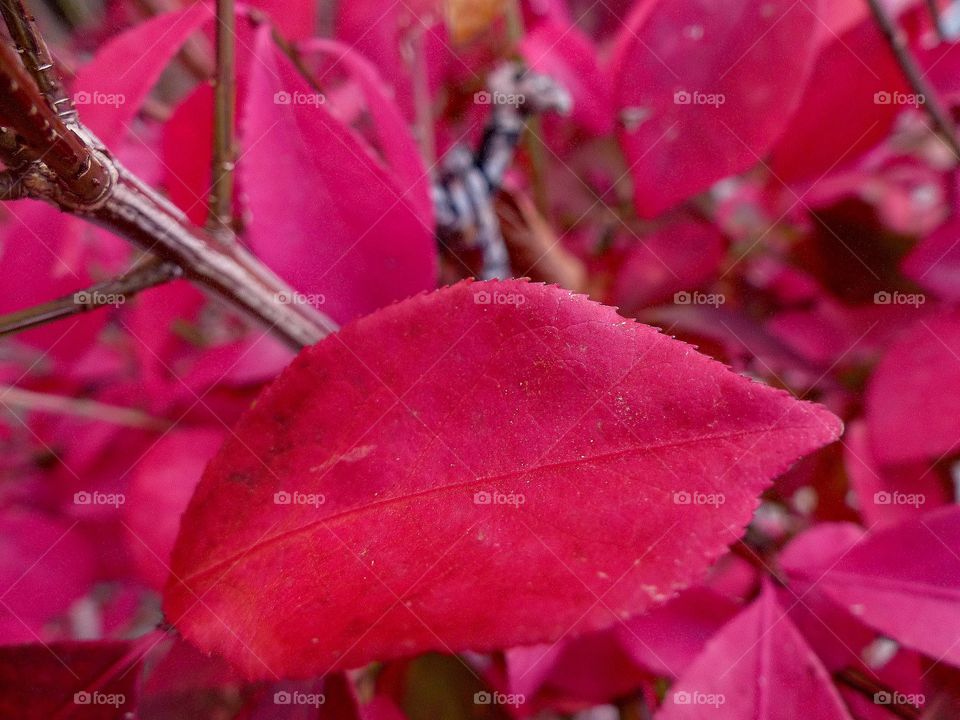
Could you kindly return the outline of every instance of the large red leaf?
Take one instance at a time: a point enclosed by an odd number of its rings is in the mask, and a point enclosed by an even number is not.
[[[649,218],[704,190],[723,177],[744,171],[757,163],[780,136],[800,98],[816,51],[819,24],[816,15],[820,3],[797,3],[787,0],[678,0],[670,2],[647,0],[638,4],[622,30],[610,72],[615,79],[614,101],[625,126],[619,136],[632,173],[637,210]]]
[[[808,543],[802,552],[794,551],[784,566],[791,576],[803,582],[814,582],[818,588],[865,623],[906,646],[927,654],[937,660],[960,666],[960,615],[957,611],[960,595],[960,508],[952,506],[868,535],[864,539],[849,546],[846,553],[834,560],[834,547],[824,543]]]
[[[760,597],[730,622],[708,643],[705,649],[667,694],[667,702],[657,716],[657,720],[677,720],[711,718],[718,720],[804,720],[808,718],[827,720],[851,720],[827,672],[779,604],[772,586],[766,585]]]
[[[554,287],[511,281],[461,284],[397,304],[352,324],[301,354],[257,402],[204,474],[181,526],[165,600],[167,617],[203,650],[220,652],[250,676],[304,675],[432,649],[501,648],[559,638],[575,625],[578,632],[604,628],[664,598],[698,578],[748,521],[760,489],[798,457],[837,437],[841,424],[828,411],[744,378],[654,329],[620,317],[614,310]]]

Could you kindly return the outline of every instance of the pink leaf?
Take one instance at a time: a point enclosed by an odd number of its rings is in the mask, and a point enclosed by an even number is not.
[[[400,188],[404,190],[403,199],[411,204],[426,224],[432,222],[433,214],[430,185],[431,177],[425,166],[409,126],[396,104],[393,93],[377,72],[377,68],[346,44],[328,40],[314,39],[302,45],[301,52],[325,55],[332,61],[331,70],[336,66],[341,66],[349,72],[360,88],[371,118],[377,145]]]
[[[609,77],[599,69],[596,48],[589,38],[570,22],[560,22],[552,18],[544,21],[525,37],[520,49],[529,67],[555,78],[573,97],[572,118],[589,132],[598,135],[605,135],[613,131],[613,113]]]
[[[955,215],[921,241],[907,258],[903,267],[904,274],[916,282],[920,286],[943,299],[954,302],[960,300],[960,225]]]
[[[873,374],[866,392],[866,414],[871,444],[875,455],[881,463],[903,463],[918,460],[931,460],[954,451],[960,443],[960,415],[956,412],[960,404],[960,314],[953,312],[935,318],[919,320],[888,349]]]
[[[706,648],[669,691],[665,705],[657,715],[657,720],[701,719],[708,716],[717,720],[804,720],[811,718],[851,720],[827,672],[779,604],[772,586],[766,584],[759,598],[730,622],[707,644]]]
[[[189,36],[212,17],[210,7],[204,3],[196,3],[184,10],[161,14],[113,38],[99,50],[93,60],[78,73],[74,88],[74,96],[82,122],[105,141],[114,142],[126,134],[126,125],[132,122],[153,86]]]
[[[647,326],[622,319],[615,311],[554,287],[510,282],[464,283],[390,307],[353,324],[302,353],[258,401],[208,468],[186,513],[173,557],[174,580],[166,587],[166,615],[201,649],[219,651],[250,676],[310,674],[433,649],[491,649],[556,639],[579,621],[578,630],[602,629],[698,579],[750,517],[758,491],[798,457],[838,437],[840,422],[825,410],[746,379]]]
[[[960,508],[952,506],[865,536],[833,561],[808,552],[803,563],[796,560],[785,566],[790,574],[804,581],[815,581],[818,588],[865,623],[906,646],[925,653],[937,660],[960,666],[960,615],[957,610],[960,594]],[[832,548],[823,548],[825,552],[836,555]]]
[[[395,176],[357,133],[340,121],[326,106],[325,98],[309,87],[291,64],[275,49],[268,25],[257,33],[243,128],[244,155],[239,165],[252,217],[248,230],[249,244],[262,259],[304,294],[304,301],[323,304],[323,310],[339,321],[345,321],[436,285],[436,267],[432,212],[426,199],[426,182],[411,186],[409,177]],[[399,141],[396,135],[389,135],[391,142]]]
[[[181,515],[186,508],[206,464],[222,444],[224,433],[220,427],[215,429],[207,428],[174,430],[152,445],[139,461],[131,480],[124,506],[131,553],[140,575],[152,586],[161,588],[169,575],[170,554],[180,526]]]
[[[616,629],[622,644],[636,662],[657,675],[676,676],[683,673],[692,660],[697,656],[710,636],[734,616],[739,608],[736,603],[717,592],[705,587],[695,587],[687,590],[666,604],[628,621]]]
[[[844,463],[851,486],[856,494],[857,507],[867,526],[885,526],[897,523],[949,503],[951,499],[945,489],[945,483],[939,472],[926,462],[916,462],[905,465],[883,466],[876,462],[868,441],[866,425],[861,420],[849,426],[845,435],[844,452]]]
[[[75,523],[69,524],[54,520],[40,514],[17,510],[8,510],[0,519],[0,585],[3,589],[0,619],[6,632],[3,640],[34,638],[44,623],[56,616],[66,612],[72,602],[87,592],[93,580],[93,556]]]
[[[823,33],[825,41],[797,110],[773,151],[770,164],[776,178],[782,182],[817,181],[830,172],[851,163],[885,137],[903,105],[877,102],[878,93],[909,94],[909,88],[892,52],[873,20],[867,17],[839,37],[831,31]]]
[[[681,0],[673,2],[646,0],[637,5],[622,29],[610,71],[615,79],[614,100],[624,126],[619,137],[632,173],[637,211],[645,217],[653,217],[729,175],[745,171],[760,160],[780,136],[798,102],[810,70],[816,49],[819,3],[794,3],[789,0]]]
[[[689,218],[681,219],[640,240],[631,248],[615,279],[612,290],[613,302],[626,314],[633,314],[650,304],[670,300],[683,304],[693,298],[692,292],[717,271],[723,258],[726,242],[716,226]]]

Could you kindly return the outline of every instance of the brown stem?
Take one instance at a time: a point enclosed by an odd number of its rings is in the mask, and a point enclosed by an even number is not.
[[[35,18],[30,14],[21,0],[0,0],[0,12],[27,70],[53,110],[66,124],[76,124],[77,116],[71,99],[67,93],[55,69],[53,58],[36,25]]]
[[[298,297],[292,289],[240,245],[219,243],[210,233],[192,225],[182,212],[118,163],[94,136],[79,124],[69,127],[50,107],[13,50],[0,42],[0,157],[9,168],[21,174],[29,195],[105,227],[165,261],[181,268],[185,276],[207,287],[267,325],[278,336],[296,349],[317,341],[336,328],[335,323],[311,306],[297,301]]]
[[[209,225],[217,236],[232,237],[232,220],[233,173],[236,155],[235,134],[236,87],[235,82],[235,9],[233,0],[217,0],[215,97],[214,116],[214,134]]]
[[[336,329],[335,323],[308,304],[297,302],[298,294],[238,243],[225,246],[218,245],[208,233],[191,225],[183,212],[117,164],[118,178],[108,198],[99,208],[87,215],[92,221],[122,236],[155,255],[182,268],[185,276],[207,287],[261,321],[295,349],[312,344]]]
[[[99,283],[65,297],[0,317],[0,337],[43,325],[53,321],[80,314],[103,307],[123,304],[130,297],[142,291],[181,277],[183,273],[178,266],[151,258],[122,276]]]
[[[0,172],[0,200],[14,200],[21,199],[28,196],[28,190],[25,185],[21,174],[11,170]]]
[[[942,136],[958,160],[960,160],[960,142],[957,137],[955,125],[949,113],[941,102],[934,88],[925,79],[923,72],[908,46],[906,37],[883,5],[882,0],[866,0],[877,23],[883,33],[901,69],[915,93],[923,99],[923,106],[936,128]]]
[[[15,147],[10,156],[2,159],[15,170],[40,161],[56,176],[60,199],[65,205],[92,204],[100,200],[109,188],[109,173],[87,144],[47,103],[33,79],[21,63],[18,54],[4,43],[0,43],[0,123],[8,137],[12,132]]]
[[[426,57],[425,28],[418,26],[411,31],[408,39],[416,121],[415,126],[422,157],[426,166],[431,168],[435,164],[437,152],[434,131],[434,123]]]
[[[112,405],[84,398],[76,398],[28,390],[14,386],[0,385],[0,405],[8,409],[17,408],[24,411],[46,413],[86,418],[121,426],[165,432],[173,422],[154,417],[138,409]]]
[[[549,217],[549,198],[546,182],[546,158],[545,147],[540,139],[544,133],[540,117],[532,116],[527,119],[527,127],[521,140],[529,155],[533,195],[538,211],[546,217]],[[520,60],[519,47],[525,34],[523,15],[520,0],[509,0],[506,5],[505,12],[508,38],[511,46],[511,52],[516,60]]]

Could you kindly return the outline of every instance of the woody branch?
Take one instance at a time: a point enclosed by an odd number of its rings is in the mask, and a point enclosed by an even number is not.
[[[32,198],[42,200],[115,233],[182,271],[183,275],[225,299],[271,329],[279,337],[295,348],[314,343],[336,328],[331,320],[308,304],[285,304],[278,299],[292,297],[291,288],[238,243],[217,242],[210,231],[194,226],[179,209],[125,168],[94,135],[83,127],[63,91],[49,52],[20,3],[3,0],[3,15],[20,52],[0,43],[0,158],[8,168],[0,187],[6,199]]]

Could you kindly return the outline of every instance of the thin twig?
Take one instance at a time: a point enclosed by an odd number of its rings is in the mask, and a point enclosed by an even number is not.
[[[546,217],[549,217],[549,198],[546,182],[546,158],[545,147],[540,139],[544,133],[540,117],[532,115],[527,120],[527,127],[522,140],[530,158],[531,180],[533,195],[538,211]],[[507,34],[511,47],[511,52],[517,60],[521,59],[519,48],[525,34],[523,15],[520,0],[509,0],[506,5],[506,16]]]
[[[422,157],[426,167],[434,167],[437,152],[434,131],[434,122],[426,56],[425,30],[421,24],[410,31],[408,46],[410,53],[410,64],[416,121],[416,130]]]
[[[30,14],[21,0],[0,0],[0,12],[21,57],[24,65],[51,107],[66,124],[71,125],[77,123],[77,114],[72,102],[55,70],[53,58],[36,25],[35,18]]]
[[[955,125],[948,111],[941,102],[933,86],[925,79],[924,74],[908,45],[906,37],[883,5],[882,0],[866,0],[876,21],[883,33],[902,70],[913,90],[922,100],[922,104],[933,123],[958,160],[960,160],[960,141],[957,136]]]
[[[121,305],[134,295],[147,289],[169,282],[182,276],[182,270],[174,264],[160,261],[154,258],[139,264],[122,276],[102,282],[59,299],[0,317],[0,337],[40,326],[50,322],[104,307]]]
[[[17,409],[29,412],[38,412],[86,418],[121,426],[158,431],[162,432],[170,428],[171,422],[150,415],[138,409],[117,406],[83,398],[77,398],[33,391],[14,386],[0,385],[0,405],[8,410]]]
[[[233,0],[217,0],[215,95],[214,102],[214,131],[209,226],[216,237],[223,238],[233,238],[233,213],[232,205],[234,168],[236,157],[235,130],[236,95],[235,74],[235,9]]]

